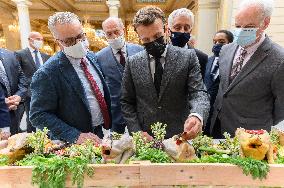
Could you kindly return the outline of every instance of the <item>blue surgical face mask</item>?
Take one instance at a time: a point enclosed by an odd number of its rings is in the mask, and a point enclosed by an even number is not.
[[[256,41],[256,33],[258,29],[259,28],[236,28],[233,33],[234,33],[234,38],[236,43],[242,47],[244,47],[248,46],[252,44]]]
[[[171,31],[171,36],[170,36],[172,44],[172,45],[180,47],[184,47],[187,43],[189,40],[191,36],[190,37],[190,33],[174,32]]]
[[[212,51],[216,57],[220,57],[219,56],[222,46],[225,44],[219,43],[218,44],[214,44],[212,50]]]

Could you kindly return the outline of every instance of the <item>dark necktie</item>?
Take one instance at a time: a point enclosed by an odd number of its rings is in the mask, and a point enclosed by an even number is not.
[[[125,64],[125,58],[122,51],[120,50],[119,49],[118,53],[120,56],[120,63],[124,68]]]
[[[236,62],[232,67],[230,77],[230,81],[229,79],[230,83],[231,83],[239,73],[243,67],[243,65],[244,59],[247,53],[247,51],[243,48],[242,48],[239,56],[236,61]]]
[[[38,56],[38,50],[34,50],[35,58],[35,64],[37,69],[41,66],[39,57]]]
[[[4,70],[0,67],[0,77],[3,81],[7,91],[7,95],[10,96],[11,96],[11,92],[10,83],[6,74]]]
[[[211,74],[211,76],[213,79],[214,81],[217,77],[216,76],[218,72],[219,68],[219,63],[218,59],[220,58],[216,57],[214,61],[213,68],[210,70],[212,70],[210,74]]]
[[[154,84],[157,92],[157,96],[159,96],[160,92],[161,80],[162,82],[163,69],[162,65],[160,61],[160,58],[155,58],[155,67],[154,80]]]
[[[104,97],[101,92],[95,80],[92,75],[89,71],[88,69],[86,60],[83,58],[82,58],[80,63],[83,71],[84,71],[85,75],[89,82],[91,86],[91,88],[99,104],[101,112],[103,116],[104,122],[104,128],[107,129],[109,128],[110,124],[110,118],[108,110],[107,104]]]

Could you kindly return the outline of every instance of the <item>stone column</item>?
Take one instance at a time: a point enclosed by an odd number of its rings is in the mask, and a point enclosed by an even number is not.
[[[109,8],[109,16],[112,17],[118,17],[120,4],[119,0],[110,0],[106,1],[106,5],[107,4]]]
[[[29,44],[28,40],[28,36],[31,30],[30,24],[30,20],[28,6],[32,4],[31,3],[29,0],[12,0],[17,6],[19,22],[20,35],[21,43],[21,48],[26,48]]]
[[[233,8],[233,3],[235,3],[231,0],[221,0],[220,10],[219,19],[218,30],[223,29],[230,30],[232,26],[233,16],[232,18]]]
[[[198,0],[197,10],[196,21],[196,26],[195,24],[197,37],[196,39],[197,41],[197,45],[196,47],[209,55],[213,54],[212,53],[211,51],[212,47],[212,39],[218,27],[218,13],[220,6],[220,0]]]

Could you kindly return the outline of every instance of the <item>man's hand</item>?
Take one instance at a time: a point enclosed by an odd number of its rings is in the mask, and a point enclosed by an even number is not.
[[[11,96],[7,98],[5,98],[5,102],[7,105],[10,111],[12,110],[16,110],[21,100],[21,97],[17,95],[12,95],[14,96]]]
[[[96,135],[90,132],[88,133],[81,133],[78,138],[76,144],[81,144],[87,141],[87,140],[91,140],[94,144],[99,144],[101,143],[101,139]]]
[[[185,135],[185,139],[189,140],[195,138],[198,134],[199,133],[202,131],[202,126],[201,122],[198,118],[194,116],[190,116],[185,122],[184,127],[184,132],[186,133]]]
[[[147,141],[152,141],[153,139],[152,135],[151,137],[147,132],[142,132],[141,131],[142,137],[147,139]]]
[[[0,133],[0,137],[1,139],[0,140],[9,140],[7,139],[10,137],[11,133],[9,132],[2,132]]]

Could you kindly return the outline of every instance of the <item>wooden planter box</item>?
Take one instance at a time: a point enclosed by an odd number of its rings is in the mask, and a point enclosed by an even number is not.
[[[221,186],[225,187],[227,186],[240,187],[244,186],[255,187],[259,186],[284,187],[284,165],[270,165],[270,171],[266,179],[262,180],[253,180],[251,176],[247,176],[243,174],[241,169],[235,165],[225,164],[188,164],[184,163],[162,164],[143,163],[139,164],[119,165],[111,164],[93,165],[94,171],[94,176],[90,178],[86,176],[85,179],[84,187],[114,187],[118,186],[135,187],[170,187],[176,185],[189,185],[204,186],[208,185],[213,186]],[[20,167],[13,166],[9,167],[0,167],[0,188],[26,188],[37,187],[31,185],[31,181],[32,167]],[[71,185],[70,178],[67,178],[67,187],[77,187]]]

